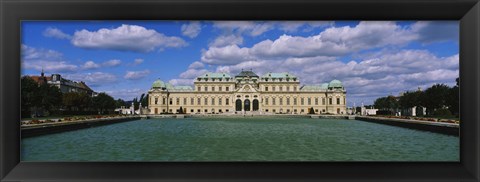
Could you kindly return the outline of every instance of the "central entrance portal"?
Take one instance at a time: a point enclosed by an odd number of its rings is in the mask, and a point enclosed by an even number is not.
[[[250,104],[250,100],[248,99],[247,98],[244,102],[244,111],[250,111],[250,107],[251,109]]]

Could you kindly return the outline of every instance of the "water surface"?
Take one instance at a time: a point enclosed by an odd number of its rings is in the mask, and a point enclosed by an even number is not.
[[[86,129],[22,139],[21,150],[22,161],[459,161],[459,137],[354,120],[295,118],[250,118],[194,118],[176,119],[172,118],[140,120],[114,124]]]

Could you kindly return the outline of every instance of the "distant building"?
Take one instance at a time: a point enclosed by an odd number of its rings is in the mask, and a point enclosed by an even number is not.
[[[42,71],[40,76],[28,76],[32,79],[39,84],[43,84],[48,83],[46,84],[57,86],[55,87],[59,88],[62,93],[74,92],[79,93],[87,93],[88,95],[95,96],[97,93],[93,91],[90,87],[86,85],[86,83],[82,81],[78,82],[62,78],[60,74],[53,74],[50,76],[45,76],[43,70]]]
[[[150,114],[171,113],[178,113],[181,107],[184,113],[244,113],[273,114],[277,113],[288,114],[306,114],[310,113],[321,114],[346,114],[346,91],[342,83],[338,80],[334,80],[329,83],[325,83],[320,85],[309,85],[301,86],[297,77],[289,73],[267,73],[260,77],[251,71],[243,71],[234,77],[226,73],[208,73],[198,76],[194,82],[194,88],[187,86],[174,86],[159,80],[155,81],[148,93],[149,97],[148,105],[150,110]]]

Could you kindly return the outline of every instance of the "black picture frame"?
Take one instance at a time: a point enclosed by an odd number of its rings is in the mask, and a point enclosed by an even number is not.
[[[403,181],[479,181],[479,153],[479,115],[480,29],[480,5],[477,0],[315,0],[176,0],[162,0],[158,1],[146,0],[135,1],[81,0],[0,0],[0,38],[1,42],[0,81],[0,177],[2,181],[137,181],[210,181],[214,180],[227,181],[280,181]],[[19,126],[20,114],[20,24],[21,20],[460,20],[460,116],[461,120],[460,129],[460,162],[190,162],[20,162],[20,130]]]

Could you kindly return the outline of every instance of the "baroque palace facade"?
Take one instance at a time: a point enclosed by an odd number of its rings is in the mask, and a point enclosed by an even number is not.
[[[268,73],[260,77],[251,71],[243,71],[234,77],[226,73],[207,73],[196,78],[194,82],[194,89],[190,86],[174,86],[159,80],[155,81],[148,93],[150,114],[173,113],[179,113],[182,108],[183,113],[194,114],[229,113],[284,114],[306,114],[313,112],[316,114],[346,114],[346,91],[342,84],[339,80],[334,80],[329,83],[325,83],[320,85],[310,85],[300,86],[300,82],[296,76],[288,73]]]

